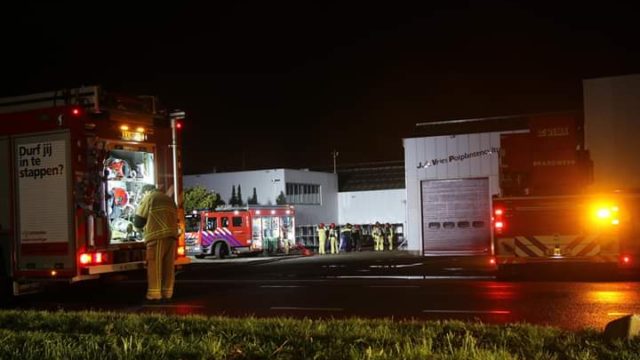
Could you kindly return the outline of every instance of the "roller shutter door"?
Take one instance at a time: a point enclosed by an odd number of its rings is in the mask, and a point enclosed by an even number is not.
[[[423,235],[423,253],[429,255],[471,255],[490,254],[491,250],[490,206],[489,183],[489,178],[471,178],[467,179],[427,180],[421,182]]]

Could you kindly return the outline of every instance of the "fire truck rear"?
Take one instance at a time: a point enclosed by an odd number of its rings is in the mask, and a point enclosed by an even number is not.
[[[132,220],[141,198],[141,189],[146,184],[153,184],[177,200],[178,208],[182,209],[182,195],[179,130],[184,113],[168,114],[159,109],[154,97],[128,97],[106,93],[98,86],[0,99],[0,197],[0,277],[6,285],[12,285],[14,294],[18,295],[36,290],[43,283],[58,281],[77,282],[119,272],[145,268],[145,247],[142,233],[133,226]],[[176,260],[177,265],[189,263],[184,254],[184,235],[180,236]]]
[[[607,190],[594,187],[593,167],[599,165],[591,160],[591,153],[601,151],[598,146],[585,147],[582,114],[573,113],[560,115],[531,117],[529,133],[503,134],[501,138],[500,179],[501,196],[493,199],[493,231],[495,252],[500,270],[507,271],[517,269],[518,264],[576,263],[600,264],[605,267],[637,273],[640,262],[640,195],[629,186]],[[612,141],[609,146],[620,146]]]

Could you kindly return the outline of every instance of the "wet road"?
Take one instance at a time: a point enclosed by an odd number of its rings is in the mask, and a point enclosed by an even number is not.
[[[258,258],[196,261],[178,275],[174,302],[166,305],[144,305],[143,300],[146,283],[141,272],[123,281],[84,283],[22,298],[14,307],[20,308],[77,310],[82,309],[164,313],[270,317],[275,316],[310,317],[354,317],[408,319],[448,319],[477,320],[488,323],[526,322],[575,330],[586,328],[602,329],[609,321],[629,313],[640,313],[640,282],[602,280],[598,281],[500,281],[495,279],[482,260],[471,262],[467,259],[422,258],[402,255],[391,257],[376,254],[354,256]]]

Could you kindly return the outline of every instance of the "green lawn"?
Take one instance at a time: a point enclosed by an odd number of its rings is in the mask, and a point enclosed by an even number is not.
[[[263,319],[192,316],[147,315],[92,312],[64,312],[0,311],[0,359],[263,359],[267,358],[288,359],[583,359],[640,359],[640,340],[607,342],[599,332],[592,330],[575,333],[552,328],[518,324],[501,326],[453,321],[432,322],[349,319],[351,320],[320,320],[280,318]]]

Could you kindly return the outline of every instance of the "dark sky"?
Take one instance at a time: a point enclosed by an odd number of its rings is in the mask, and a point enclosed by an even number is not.
[[[15,6],[1,15],[3,59],[0,97],[98,83],[108,90],[159,96],[165,105],[187,111],[189,117],[184,127],[184,156],[186,173],[279,167],[310,168],[331,167],[331,149],[339,150],[338,164],[403,159],[401,138],[411,136],[415,123],[451,119],[581,109],[581,79],[640,72],[640,35],[636,9],[609,1],[593,5],[583,2],[564,5],[540,2],[518,3],[514,1],[438,2],[433,5],[403,5],[398,2],[315,2],[239,1],[199,3],[169,2],[165,5],[106,2],[80,2],[65,6],[53,2]]]

